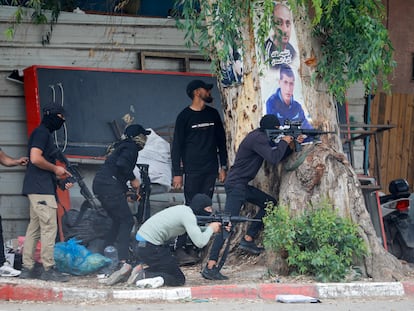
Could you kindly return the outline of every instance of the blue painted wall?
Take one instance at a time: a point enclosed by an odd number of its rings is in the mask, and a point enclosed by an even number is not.
[[[175,0],[141,0],[141,5],[140,9],[137,13],[137,15],[142,16],[167,17],[169,10],[173,7]],[[76,6],[85,11],[89,11],[104,12],[108,13],[113,12],[114,6],[120,1],[113,1],[109,0],[105,1],[93,0],[76,0]]]

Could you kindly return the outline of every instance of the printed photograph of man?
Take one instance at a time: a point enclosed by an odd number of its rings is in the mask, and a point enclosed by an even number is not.
[[[293,26],[292,13],[288,6],[282,3],[275,3],[273,14],[275,26],[273,34],[269,37],[265,43],[265,57],[271,69],[279,69],[282,64],[291,64],[294,60],[297,54],[295,49],[290,42]]]
[[[313,129],[307,118],[301,104],[294,99],[295,76],[293,71],[290,66],[283,64],[280,69],[280,74],[279,87],[274,94],[269,97],[266,102],[266,113],[275,115],[278,118],[281,125],[284,125],[286,120],[297,122],[301,122],[301,128],[306,129]]]

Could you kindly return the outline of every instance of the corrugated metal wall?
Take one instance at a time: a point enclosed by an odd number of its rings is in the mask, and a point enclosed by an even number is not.
[[[4,32],[10,25],[10,21],[15,8],[0,5],[0,147],[11,156],[21,156],[26,154],[27,137],[26,132],[26,117],[23,85],[5,79],[14,69],[23,69],[32,65],[75,66],[80,67],[130,69],[138,69],[138,52],[143,51],[159,51],[199,55],[195,50],[187,49],[184,44],[183,33],[176,29],[174,21],[170,19],[154,18],[124,17],[104,15],[87,15],[62,12],[58,22],[54,27],[48,44],[42,45],[42,40],[47,34],[49,30],[49,25],[34,25],[28,22],[17,25],[15,38],[11,41],[4,36]],[[6,240],[25,234],[28,220],[28,202],[26,198],[20,195],[22,182],[24,174],[24,168],[7,168],[0,166],[0,212],[3,218],[3,232]],[[180,60],[168,59],[146,58],[145,69],[179,71],[182,66]],[[194,62],[191,66],[191,71],[209,73],[209,62]],[[85,180],[89,183],[93,175],[90,170],[94,167],[81,167],[86,176]],[[73,192],[76,198],[76,188]]]

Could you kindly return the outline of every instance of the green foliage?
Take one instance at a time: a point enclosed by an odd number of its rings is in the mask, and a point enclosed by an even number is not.
[[[387,78],[396,65],[392,58],[393,49],[388,36],[388,32],[382,23],[384,12],[384,8],[380,0],[287,0],[293,12],[297,14],[297,7],[302,6],[313,9],[309,14],[312,19],[312,34],[321,42],[322,54],[318,61],[316,71],[313,77],[313,82],[318,77],[322,79],[328,87],[328,92],[342,102],[346,91],[353,83],[361,81],[365,84],[366,94],[375,92],[381,80],[384,90],[390,89]],[[273,15],[274,0],[176,0],[176,9],[182,11],[181,19],[177,19],[178,26],[185,31],[188,46],[194,44],[198,46],[201,52],[212,57],[215,62],[214,70],[216,74],[220,74],[219,64],[231,61],[231,49],[239,49],[243,51],[245,47],[241,30],[248,23],[256,23],[255,34],[256,45],[264,49],[263,44],[274,26]]]
[[[358,234],[357,226],[349,219],[340,217],[329,203],[321,202],[319,207],[306,210],[302,216],[292,217],[287,206],[282,206],[275,208],[270,205],[267,209],[267,214],[263,219],[265,228],[264,233],[264,244],[266,248],[275,252],[288,252],[287,262],[293,273],[312,275],[320,282],[342,281],[349,271],[354,259],[359,259],[366,254],[366,247],[362,239]]]
[[[339,101],[343,101],[346,91],[353,82],[363,81],[367,95],[373,93],[378,87],[379,78],[383,83],[382,87],[388,91],[390,86],[386,77],[393,71],[396,64],[392,58],[393,48],[386,29],[382,23],[384,8],[379,0],[329,1],[321,1],[320,7],[321,15],[316,15],[313,21],[314,28],[312,33],[321,41],[322,54],[319,60],[316,73],[326,84],[330,93],[335,95]]]
[[[200,0],[177,0],[175,3],[175,10],[182,13],[176,20],[178,28],[184,30],[186,34],[185,38],[188,46],[196,45],[205,57],[216,56],[212,61],[213,70],[220,75],[220,64],[225,63],[231,60],[233,52],[239,48],[243,51],[243,39],[241,31],[245,18],[250,6],[250,0],[226,0],[214,1]]]

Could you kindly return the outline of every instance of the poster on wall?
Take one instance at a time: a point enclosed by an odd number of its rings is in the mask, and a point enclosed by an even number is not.
[[[303,96],[301,79],[299,73],[299,56],[300,52],[298,48],[297,38],[294,27],[292,13],[288,4],[284,2],[275,2],[273,10],[273,15],[275,27],[271,30],[267,39],[263,44],[264,46],[263,64],[261,82],[261,92],[263,103],[263,114],[275,114],[278,118],[281,125],[284,125],[286,120],[300,123],[302,128],[308,129],[313,127],[311,125],[311,119],[307,111]],[[263,50],[263,47],[256,49]]]

